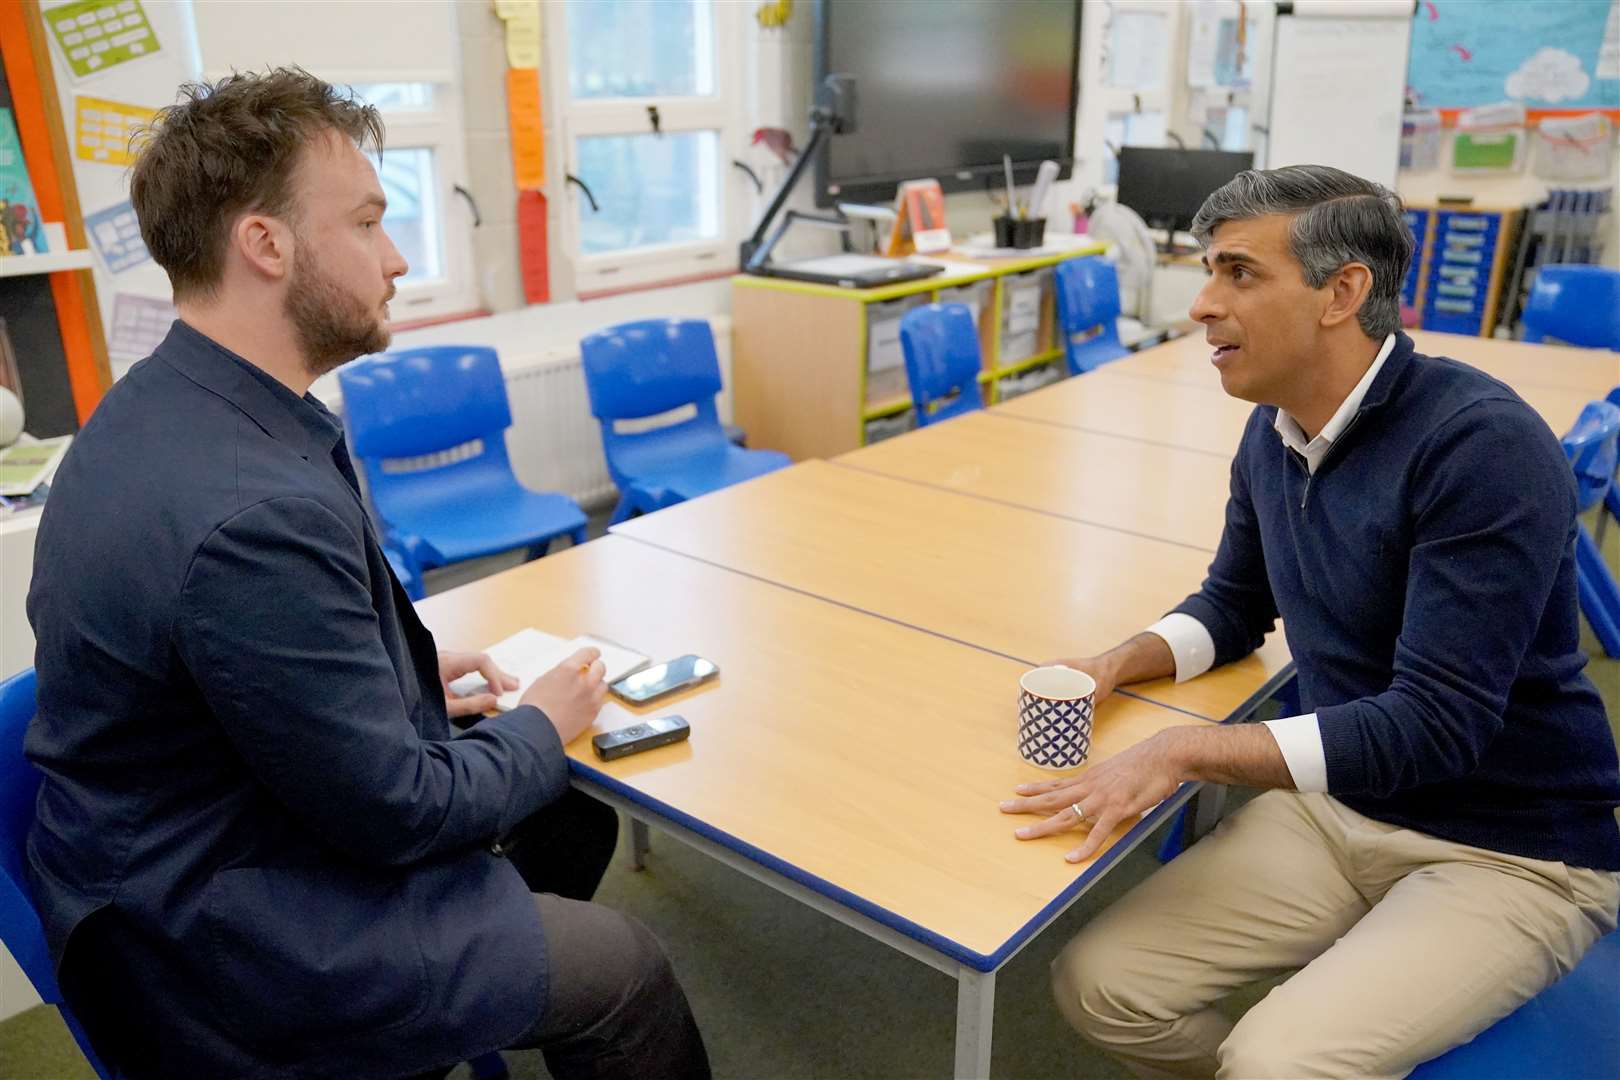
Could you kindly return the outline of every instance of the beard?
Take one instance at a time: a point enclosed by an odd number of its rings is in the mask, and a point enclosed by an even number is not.
[[[292,273],[284,302],[284,311],[292,323],[306,370],[313,377],[319,377],[359,356],[384,351],[391,340],[391,331],[383,318],[356,295],[326,274],[310,253],[313,249],[299,236]],[[395,290],[391,282],[384,303],[394,295]]]

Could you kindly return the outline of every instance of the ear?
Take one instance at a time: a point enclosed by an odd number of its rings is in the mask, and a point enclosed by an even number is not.
[[[1372,275],[1370,268],[1360,262],[1351,262],[1340,268],[1326,284],[1329,294],[1329,301],[1321,316],[1321,326],[1332,327],[1354,318],[1371,291]]]
[[[293,240],[291,230],[281,221],[268,215],[248,213],[239,217],[230,232],[230,246],[251,271],[269,281],[281,281],[291,274],[293,255]]]

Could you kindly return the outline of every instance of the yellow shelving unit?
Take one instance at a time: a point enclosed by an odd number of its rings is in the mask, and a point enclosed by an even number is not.
[[[863,290],[744,275],[733,277],[732,342],[732,385],[736,421],[748,431],[751,445],[785,451],[797,460],[834,456],[865,444],[880,426],[903,427],[913,408],[902,370],[890,366],[868,381],[874,310],[886,322],[898,318],[896,301],[934,302],[964,286],[988,283],[988,296],[980,306],[978,323],[984,370],[978,377],[988,402],[997,400],[1002,380],[1063,359],[1051,289],[1043,289],[1032,352],[1003,365],[1003,318],[1010,282],[1018,276],[1052,268],[1064,260],[1103,253],[1104,245],[1094,244],[1057,254],[1001,259],[969,259],[951,253],[953,268],[933,278]]]

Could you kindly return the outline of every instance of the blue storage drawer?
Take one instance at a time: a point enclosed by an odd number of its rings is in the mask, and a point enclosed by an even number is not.
[[[1423,316],[1422,328],[1427,330],[1475,336],[1479,334],[1482,323],[1482,314],[1459,315],[1426,311]]]
[[[1416,298],[1421,276],[1424,245],[1429,229],[1430,213],[1408,210],[1403,212],[1403,217],[1413,237],[1414,243],[1412,257],[1401,288],[1401,300],[1404,305],[1410,307],[1416,306]]]

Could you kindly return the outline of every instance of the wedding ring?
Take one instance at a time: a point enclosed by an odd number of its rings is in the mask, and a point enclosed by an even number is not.
[[[1080,804],[1077,802],[1070,805],[1074,812],[1078,821],[1084,822],[1085,818],[1085,815]]]

